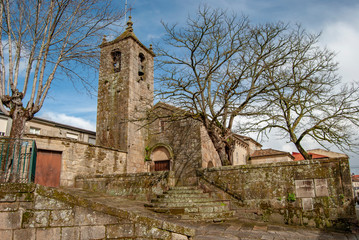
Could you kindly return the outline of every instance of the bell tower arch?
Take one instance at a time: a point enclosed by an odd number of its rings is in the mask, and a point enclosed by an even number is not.
[[[145,170],[144,162],[145,146],[148,133],[144,122],[147,112],[153,105],[153,59],[155,56],[151,49],[144,46],[135,35],[133,31],[133,24],[130,16],[126,30],[118,37],[112,41],[108,41],[104,40],[100,46],[101,51],[99,75],[98,95],[96,137],[96,144],[125,151],[128,153],[127,158],[127,172],[141,172]]]

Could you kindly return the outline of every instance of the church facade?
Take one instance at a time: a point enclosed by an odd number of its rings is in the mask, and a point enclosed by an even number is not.
[[[99,76],[96,141],[97,145],[121,150],[127,152],[127,161],[126,172],[131,173],[170,170],[174,172],[179,182],[185,177],[187,183],[195,181],[195,169],[221,166],[219,157],[206,131],[199,121],[191,119],[174,119],[170,116],[176,115],[182,110],[162,102],[153,105],[154,97],[154,59],[155,55],[151,47],[147,48],[137,38],[133,30],[133,24],[130,17],[125,31],[113,41],[105,41],[100,45],[101,51],[101,58]],[[242,165],[250,163],[250,155],[256,152],[257,156],[261,150],[261,145],[252,139],[244,136],[235,135],[236,146],[233,155],[233,165]],[[266,161],[291,161],[293,157],[288,153],[272,150]]]

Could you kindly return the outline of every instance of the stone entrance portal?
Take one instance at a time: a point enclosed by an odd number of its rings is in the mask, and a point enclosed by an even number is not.
[[[171,155],[167,148],[163,146],[159,146],[155,148],[154,148],[151,155],[151,160],[153,161],[154,165],[154,171],[169,171],[170,169],[170,165]]]

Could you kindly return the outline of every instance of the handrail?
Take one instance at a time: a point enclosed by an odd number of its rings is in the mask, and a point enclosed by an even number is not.
[[[0,182],[12,182],[27,183],[34,182],[35,178],[36,161],[37,151],[36,143],[34,140],[26,139],[15,139],[3,137],[0,137]]]

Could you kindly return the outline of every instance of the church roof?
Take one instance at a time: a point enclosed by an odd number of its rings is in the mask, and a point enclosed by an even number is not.
[[[260,149],[262,150],[257,150],[252,153],[250,157],[252,158],[261,157],[274,156],[283,155],[288,156],[293,159],[295,158],[288,152],[281,151],[272,149]]]
[[[247,136],[246,136],[234,133],[233,134],[235,137],[240,139],[246,142],[247,141],[249,141],[255,144],[260,147],[261,147],[263,146],[252,138]]]
[[[313,159],[328,159],[328,156],[322,155],[323,154],[309,153],[308,151],[308,153],[312,158]],[[294,161],[298,161],[305,160],[302,154],[297,152],[293,152],[292,154],[294,157],[295,158]]]
[[[149,53],[154,57],[155,57],[155,55],[151,48],[149,49],[144,45],[140,42],[140,41],[136,36],[133,31],[133,22],[131,21],[131,17],[130,15],[129,20],[127,23],[127,27],[125,31],[119,36],[115,39],[111,41],[107,42],[106,42],[105,38],[104,41],[99,47],[101,48],[121,41],[128,38],[131,38],[140,45],[143,49]]]

